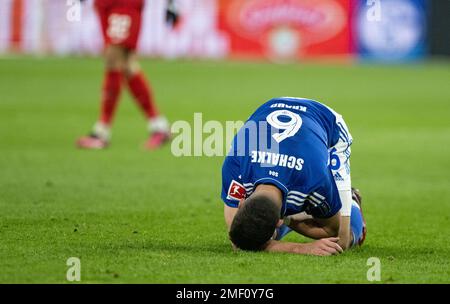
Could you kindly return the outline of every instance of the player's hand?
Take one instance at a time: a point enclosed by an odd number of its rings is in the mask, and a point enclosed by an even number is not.
[[[171,0],[173,1],[169,1],[168,4],[166,11],[166,23],[172,28],[176,26],[179,20],[179,14],[177,9],[175,5],[175,1]]]
[[[325,238],[306,244],[304,244],[308,246],[308,254],[319,256],[326,256],[339,254],[343,252],[343,250],[337,242],[339,241],[339,238],[333,237],[331,238]]]

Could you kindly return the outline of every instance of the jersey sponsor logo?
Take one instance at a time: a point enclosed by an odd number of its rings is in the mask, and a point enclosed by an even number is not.
[[[228,199],[230,199],[240,201],[241,199],[245,199],[246,195],[247,192],[245,187],[241,184],[238,182],[234,180],[233,179],[228,190]]]
[[[259,163],[266,166],[275,166],[286,167],[290,169],[295,169],[299,171],[302,170],[305,161],[301,158],[297,158],[297,157],[284,154],[280,154],[271,152],[261,151],[251,151],[251,163]]]

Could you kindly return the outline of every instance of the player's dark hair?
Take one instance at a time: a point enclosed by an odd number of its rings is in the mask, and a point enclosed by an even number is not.
[[[255,195],[255,194],[247,199],[242,207],[237,212],[232,222],[229,233],[230,240],[239,248],[243,250],[256,251],[263,250],[265,244],[269,241],[273,234],[280,216],[279,209],[274,201],[263,195]]]

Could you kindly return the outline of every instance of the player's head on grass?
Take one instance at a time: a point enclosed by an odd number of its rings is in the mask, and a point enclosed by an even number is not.
[[[280,218],[280,211],[275,201],[267,195],[255,193],[241,203],[230,227],[229,236],[234,245],[243,250],[256,251],[262,250],[273,235]]]

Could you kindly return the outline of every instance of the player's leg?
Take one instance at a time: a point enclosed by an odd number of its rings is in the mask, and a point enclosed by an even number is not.
[[[118,6],[117,2],[106,0],[96,0],[95,5],[98,15],[105,44],[104,56],[105,62],[105,69],[102,92],[100,112],[100,116],[93,129],[90,135],[81,138],[77,141],[77,145],[82,148],[93,149],[99,149],[104,148],[109,144],[111,131],[110,130],[117,106],[121,90],[124,75],[123,74],[126,65],[127,43],[130,35],[129,35],[132,22],[132,17],[129,13],[127,7]]]
[[[106,47],[105,53],[106,63],[106,69],[101,106],[101,114],[99,120],[95,125],[92,134],[79,140],[78,145],[84,148],[100,148],[104,147],[108,144],[110,137],[110,129],[118,101],[123,81],[125,77],[133,95],[144,110],[154,119],[157,115],[157,111],[152,99],[151,92],[142,75],[134,55],[136,49],[141,26],[141,21],[143,6],[143,0],[126,1],[106,0],[96,0],[95,4],[99,17]]]
[[[127,64],[125,70],[126,79],[129,89],[135,100],[147,119],[150,137],[145,146],[149,149],[156,149],[168,141],[170,137],[169,125],[168,121],[164,116],[160,114],[154,99],[153,93],[149,83],[141,69],[136,55],[134,51],[129,51],[127,59]]]
[[[105,49],[105,71],[101,104],[101,113],[98,122],[109,128],[112,123],[117,106],[123,82],[123,73],[126,62],[126,49],[120,46],[110,45]]]
[[[353,237],[353,245],[362,245],[365,240],[367,230],[366,227],[366,223],[363,216],[362,209],[362,198],[360,193],[358,189],[352,188],[352,200],[351,225],[351,229]]]
[[[366,225],[363,216],[361,206],[359,202],[355,200],[353,189],[351,191],[352,197],[350,203],[350,210],[349,215],[346,214],[341,216],[339,234],[340,241],[339,243],[343,249],[347,249],[356,245],[361,245],[364,241],[366,233]],[[340,193],[340,198],[347,195],[346,190],[344,194],[341,190]]]
[[[342,117],[336,113],[336,123],[340,130],[340,138],[336,145],[330,149],[330,168],[333,174],[334,178],[339,194],[342,203],[342,207],[340,211],[341,215],[339,234],[340,239],[339,243],[343,249],[349,248],[360,242],[362,227],[365,226],[362,219],[361,209],[357,207],[359,206],[354,202],[351,182],[350,165],[350,161],[352,137]]]
[[[98,121],[96,122],[90,135],[79,139],[77,143],[79,147],[90,149],[99,149],[104,148],[109,144],[111,133],[111,126],[118,103],[122,85],[124,67],[126,63],[126,50],[120,46],[110,45],[106,47],[104,54],[105,60],[105,70],[103,82],[100,111],[100,115]]]

